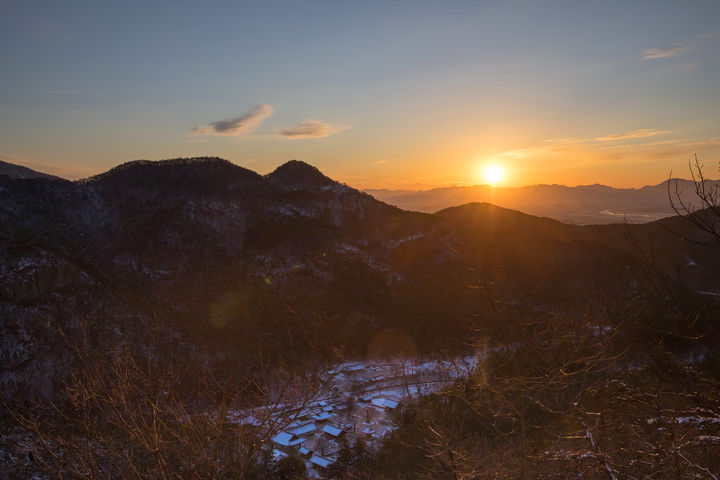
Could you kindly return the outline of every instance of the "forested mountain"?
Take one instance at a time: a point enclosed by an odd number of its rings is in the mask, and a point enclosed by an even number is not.
[[[720,289],[720,254],[703,244],[713,240],[685,219],[676,217],[641,225],[570,225],[483,203],[450,208],[431,214],[401,210],[331,179],[306,163],[291,160],[265,177],[221,159],[204,157],[153,162],[135,160],[100,175],[74,182],[40,176],[31,179],[0,174],[0,382],[5,403],[15,409],[47,408],[48,402],[67,402],[65,386],[75,368],[88,363],[76,346],[100,352],[122,351],[173,368],[177,388],[189,394],[211,375],[237,384],[276,361],[295,372],[337,358],[468,351],[479,337],[511,343],[530,314],[606,315],[598,328],[620,324],[622,319],[606,316],[629,307],[645,313],[636,317],[628,338],[662,339],[667,332],[708,332],[706,316],[687,327],[662,301],[689,302],[710,310]],[[3,422],[14,423],[6,411]]]
[[[291,160],[265,177],[216,157],[151,162],[139,161],[123,164],[103,174],[76,182],[42,178],[26,179],[0,177],[0,219],[4,257],[0,279],[2,306],[14,318],[41,318],[40,311],[54,301],[69,319],[78,314],[108,317],[106,301],[118,305],[110,316],[153,317],[164,326],[193,330],[193,336],[224,342],[233,349],[257,348],[293,357],[307,350],[351,349],[355,354],[365,354],[374,335],[386,328],[402,330],[422,352],[465,337],[473,328],[466,319],[481,315],[489,299],[472,290],[475,285],[493,283],[492,294],[505,301],[531,301],[537,304],[605,302],[608,297],[633,295],[642,279],[642,256],[649,251],[697,290],[714,291],[720,286],[718,256],[671,233],[673,225],[689,236],[694,230],[677,218],[644,225],[574,226],[485,204],[472,204],[443,210],[434,215],[403,211],[326,177],[313,166]],[[116,318],[92,319],[107,326],[125,322]],[[6,377],[6,394],[16,390]],[[81,303],[75,311],[67,296]]]
[[[642,272],[649,268],[656,268],[673,277],[673,281],[691,290],[716,291],[720,285],[720,257],[714,247],[714,238],[681,217],[671,217],[644,224],[619,224],[582,226],[564,224],[553,219],[537,217],[491,205],[475,203],[441,210],[436,214],[451,225],[472,264],[485,271],[507,298],[532,292],[538,302],[579,301],[594,299],[604,302],[613,296],[632,296],[640,289],[638,284],[646,275]]]
[[[5,362],[4,393],[33,390],[21,386],[23,381],[37,382],[43,375],[24,375],[19,367],[40,371],[34,351],[39,347],[36,327],[47,320],[71,326],[80,317],[111,331],[132,319],[144,326],[133,330],[138,335],[150,326],[191,332],[191,344],[210,343],[252,356],[259,351],[290,358],[327,354],[338,349],[364,355],[373,336],[387,327],[411,332],[417,349],[435,348],[464,334],[459,297],[464,296],[462,260],[452,247],[454,240],[450,226],[432,215],[401,211],[323,176],[317,169],[301,162],[289,162],[265,177],[217,158],[127,163],[96,177],[77,182],[0,177],[0,217],[3,258],[0,281],[6,331],[18,329],[22,334],[3,337],[19,361]],[[436,336],[426,330],[441,316],[444,335]],[[431,299],[422,293],[430,288],[436,293]]]

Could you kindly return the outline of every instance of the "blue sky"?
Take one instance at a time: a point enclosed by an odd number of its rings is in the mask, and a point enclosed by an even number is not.
[[[506,184],[551,183],[636,186],[663,181],[671,168],[681,172],[694,152],[715,172],[720,153],[720,2],[579,2],[575,1],[419,2],[182,2],[43,2],[0,2],[0,159],[75,178],[103,171],[123,161],[214,154],[265,174],[291,158],[306,160],[335,178],[360,187],[410,188],[480,182],[477,173],[487,163],[497,163],[507,170]],[[235,119],[234,127],[217,132],[211,124]]]

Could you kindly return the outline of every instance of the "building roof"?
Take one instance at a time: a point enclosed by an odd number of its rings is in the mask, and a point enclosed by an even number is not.
[[[342,430],[331,425],[325,425],[323,428],[323,432],[327,433],[332,436],[336,437],[343,433],[343,430]]]
[[[385,408],[392,409],[393,409],[397,407],[399,403],[397,401],[384,398],[375,398],[370,402],[374,405]]]
[[[301,425],[298,426],[288,431],[292,434],[298,436],[314,431],[316,429],[316,425],[312,422],[308,422],[308,423]]]
[[[311,417],[316,420],[321,421],[326,420],[332,417],[331,413],[325,412],[319,412],[321,413],[311,415],[313,416]]]
[[[273,442],[283,446],[293,446],[297,445],[301,443],[306,440],[303,438],[295,438],[295,435],[287,432],[282,431],[271,439]]]
[[[322,456],[313,455],[310,460],[310,462],[323,468],[325,468],[333,464],[336,460],[331,458],[321,457]]]

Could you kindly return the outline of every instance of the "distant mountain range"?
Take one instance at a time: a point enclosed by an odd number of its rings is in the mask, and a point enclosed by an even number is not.
[[[581,225],[619,223],[626,221],[633,223],[644,223],[675,215],[668,200],[668,180],[659,184],[635,189],[615,188],[598,184],[585,186],[569,187],[561,185],[537,185],[513,188],[482,185],[445,187],[428,190],[365,190],[369,194],[382,201],[409,210],[433,213],[442,209],[473,202],[485,202],[535,215],[549,217],[568,223]],[[676,185],[685,202],[694,202],[694,185],[690,180],[672,179],[669,186],[674,193]],[[707,180],[710,185],[720,185],[720,180]]]
[[[486,185],[441,187],[427,190],[408,190],[366,189],[366,193],[385,203],[407,210],[428,213],[433,213],[446,208],[471,203],[488,203],[534,215],[552,218],[566,223],[582,225],[622,223],[645,223],[675,215],[668,198],[668,183],[673,196],[676,188],[684,202],[697,206],[693,182],[685,179],[674,178],[652,186],[645,186],[641,188],[616,188],[599,184],[570,187],[556,184],[550,185],[543,184],[521,187],[493,187]],[[61,178],[0,160],[0,174],[17,179],[39,178],[61,180]],[[720,186],[720,180],[707,180],[708,185]],[[291,188],[297,189],[311,185],[295,185]],[[276,177],[276,182],[289,181]]]

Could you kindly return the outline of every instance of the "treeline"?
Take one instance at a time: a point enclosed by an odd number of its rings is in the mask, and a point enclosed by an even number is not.
[[[399,429],[390,436],[379,451],[362,459],[358,467],[347,471],[344,478],[433,478],[613,478],[714,478],[720,471],[720,376],[720,353],[717,343],[688,335],[680,346],[676,332],[647,336],[644,342],[637,338],[633,316],[609,328],[597,316],[532,315],[516,325],[513,343],[488,348],[476,372],[447,389],[408,406],[402,411]],[[697,313],[675,319],[678,324],[690,325]],[[711,337],[717,338],[717,316],[712,313],[715,323]]]

